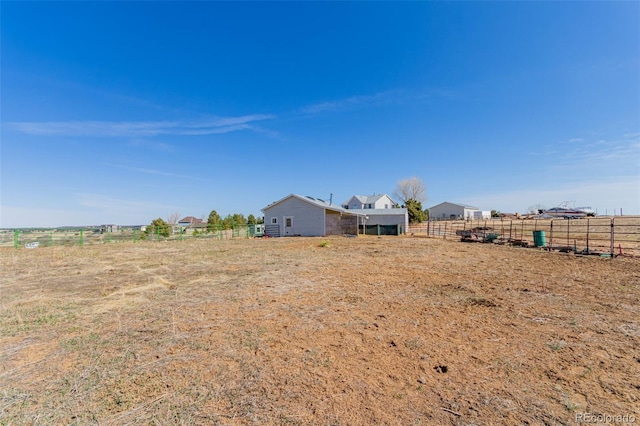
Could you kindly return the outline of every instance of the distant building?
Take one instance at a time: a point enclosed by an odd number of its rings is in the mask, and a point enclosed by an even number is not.
[[[470,220],[475,219],[475,213],[480,212],[482,213],[478,207],[465,204],[446,202],[444,202],[429,208],[429,216],[430,220]]]
[[[108,224],[104,225],[100,225],[99,229],[101,234],[108,233],[113,233],[118,231],[119,230],[119,226],[114,224]]]
[[[474,211],[473,215],[473,219],[476,220],[482,220],[491,219],[491,212],[489,211],[485,211],[477,210],[479,211]]]
[[[195,217],[191,216],[187,216],[187,217],[180,219],[177,224],[182,227],[186,227],[190,226],[197,225],[204,223],[204,221]]]
[[[205,231],[207,227],[207,223],[201,219],[192,216],[188,216],[179,220],[177,224],[172,226],[172,234],[181,234],[190,235],[196,232],[201,232]]]

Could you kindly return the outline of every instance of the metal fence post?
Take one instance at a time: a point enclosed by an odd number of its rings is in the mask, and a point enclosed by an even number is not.
[[[615,242],[614,237],[614,223],[615,217],[611,218],[610,233],[610,247],[611,259],[613,259],[614,255],[614,246]]]
[[[589,242],[590,224],[590,220],[591,219],[587,218],[587,224],[586,241],[586,249],[588,255],[589,253]]]
[[[14,233],[14,247],[16,250],[19,246],[19,230],[15,230]]]
[[[83,245],[83,230],[80,230],[79,235],[79,243],[82,248]]]
[[[51,230],[50,233],[49,243],[49,247],[52,247],[53,245],[53,230]]]

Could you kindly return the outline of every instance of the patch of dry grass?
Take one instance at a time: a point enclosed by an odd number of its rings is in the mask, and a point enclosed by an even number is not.
[[[505,424],[563,424],[572,422],[576,412],[634,414],[640,402],[640,311],[640,266],[637,259],[606,260],[515,248],[404,237],[294,238],[255,240],[209,240],[93,247],[0,250],[0,424],[154,424]]]

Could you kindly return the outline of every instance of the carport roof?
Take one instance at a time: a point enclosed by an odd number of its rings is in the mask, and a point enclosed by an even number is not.
[[[347,211],[368,216],[380,216],[384,215],[388,216],[405,215],[407,214],[407,208],[393,208],[389,209],[350,209]]]

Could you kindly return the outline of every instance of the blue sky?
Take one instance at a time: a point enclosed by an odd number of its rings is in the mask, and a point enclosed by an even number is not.
[[[355,194],[392,193],[400,179],[416,176],[427,186],[426,207],[445,201],[473,204],[485,210],[523,212],[536,203],[551,207],[566,201],[610,213],[640,214],[640,2],[280,2],[236,3],[200,2],[1,2],[1,160],[0,227],[87,225],[107,223],[144,224],[177,211],[183,216],[207,216],[210,211],[259,215],[262,207],[293,192],[342,202]]]

